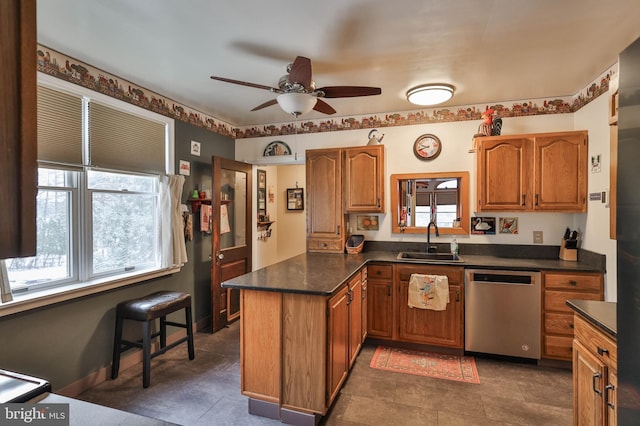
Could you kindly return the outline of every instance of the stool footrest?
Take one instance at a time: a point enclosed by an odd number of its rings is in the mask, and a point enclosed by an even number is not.
[[[153,358],[157,356],[162,354],[178,345],[188,341],[188,336],[186,336],[182,338],[170,344],[169,344],[163,348],[160,348],[156,351],[150,354],[150,357]]]

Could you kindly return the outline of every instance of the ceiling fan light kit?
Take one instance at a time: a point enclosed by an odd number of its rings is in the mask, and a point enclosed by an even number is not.
[[[417,86],[407,91],[407,100],[413,104],[425,106],[436,105],[447,101],[452,98],[455,89],[454,86],[446,84],[427,84],[423,85]]]
[[[296,117],[309,112],[313,109],[317,102],[317,98],[309,94],[291,92],[293,93],[286,93],[278,95],[276,99],[280,107],[286,112]]]
[[[277,88],[259,84],[215,76],[211,76],[211,79],[234,84],[266,90],[279,94],[276,99],[269,100],[255,107],[250,111],[256,111],[277,104],[286,112],[296,117],[314,110],[321,113],[329,115],[336,113],[336,110],[327,103],[319,98],[342,98],[377,95],[381,94],[381,89],[376,87],[358,86],[330,86],[317,88],[312,77],[312,66],[309,58],[298,56],[287,68],[288,75],[281,77]]]

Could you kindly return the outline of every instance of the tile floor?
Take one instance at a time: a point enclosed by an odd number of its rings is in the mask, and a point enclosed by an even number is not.
[[[468,384],[371,369],[369,365],[376,347],[365,344],[341,392],[327,416],[321,422],[326,425],[346,426],[365,425],[431,425],[438,426],[461,425],[572,425],[572,407],[571,374],[569,370],[479,358],[475,358],[481,384]],[[279,421],[248,415],[247,410],[247,398],[240,394],[239,349],[239,326],[237,322],[215,334],[196,333],[196,358],[192,362],[187,360],[186,345],[182,345],[152,360],[151,386],[143,390],[141,380],[141,365],[122,371],[116,380],[109,380],[79,395],[79,399],[182,425],[282,425]]]

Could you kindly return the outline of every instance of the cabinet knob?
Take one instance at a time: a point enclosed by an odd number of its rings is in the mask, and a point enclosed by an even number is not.
[[[575,280],[570,280],[569,283],[572,286],[577,286],[577,281]]]
[[[525,206],[526,202],[526,194],[523,194],[522,197],[522,204],[520,205]]]
[[[608,355],[609,354],[609,350],[605,348],[597,347],[597,351],[600,356],[602,356],[606,354]]]

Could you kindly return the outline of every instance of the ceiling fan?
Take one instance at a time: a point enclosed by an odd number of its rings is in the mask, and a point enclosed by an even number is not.
[[[338,98],[368,96],[381,94],[381,88],[360,86],[329,86],[317,88],[312,78],[312,66],[309,58],[297,56],[293,63],[287,66],[287,74],[280,78],[277,88],[264,85],[214,76],[210,79],[266,90],[279,94],[276,98],[254,107],[251,111],[256,111],[272,105],[279,104],[282,109],[295,117],[313,110],[326,114],[333,114],[337,111],[327,103],[318,98]]]

